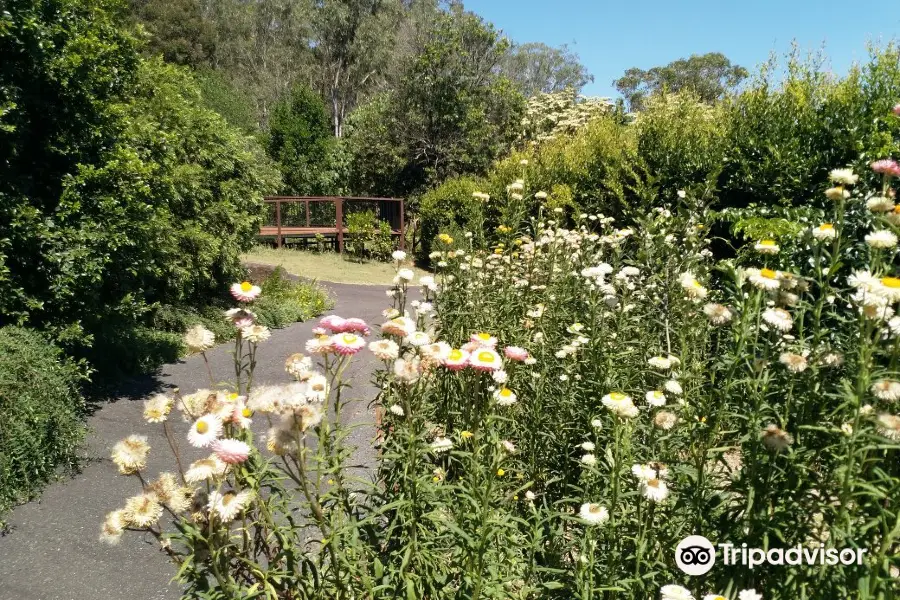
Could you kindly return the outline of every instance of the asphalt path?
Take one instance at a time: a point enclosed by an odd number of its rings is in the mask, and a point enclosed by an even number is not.
[[[130,382],[127,391],[117,400],[103,404],[90,418],[84,468],[77,476],[51,484],[36,501],[16,507],[7,517],[11,530],[0,538],[0,600],[178,600],[182,588],[173,580],[174,566],[159,549],[154,537],[127,531],[117,547],[98,542],[99,527],[107,513],[121,506],[127,497],[140,492],[136,479],[119,475],[109,456],[114,444],[133,432],[148,436],[151,449],[146,472],[152,476],[161,471],[175,471],[174,462],[159,425],[149,425],[142,419],[143,401],[150,395],[177,387],[184,393],[209,386],[209,377],[200,355],[162,367],[157,374]],[[368,351],[356,355],[346,374],[353,383],[348,407],[341,419],[353,427],[350,440],[358,448],[353,458],[354,464],[374,464],[374,415],[369,405],[375,391],[370,383],[375,360]],[[291,379],[283,367],[287,356],[302,351],[319,319],[314,319],[272,332],[271,338],[259,346],[255,383],[262,384],[288,383]],[[381,312],[391,304],[383,286],[323,284],[335,300],[334,313],[344,317],[360,317],[372,326],[382,321]],[[215,378],[227,381],[233,374],[231,344],[226,343],[207,352]],[[169,422],[178,427],[176,437],[181,441],[187,426],[175,415]]]

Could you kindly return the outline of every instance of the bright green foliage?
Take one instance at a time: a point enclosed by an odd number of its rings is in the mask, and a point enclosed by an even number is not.
[[[83,370],[62,355],[62,350],[35,331],[13,326],[0,328],[0,407],[3,417],[0,427],[0,514],[15,503],[29,499],[54,477],[60,467],[70,470],[77,466],[78,450],[84,435],[84,427],[81,420],[84,403],[78,388],[83,378]]]
[[[422,225],[422,238],[421,257],[424,261],[435,246],[435,237],[442,232],[457,240],[462,240],[465,232],[472,232],[475,244],[480,245],[484,243],[484,229],[486,225],[486,201],[473,197],[473,193],[481,191],[481,180],[470,177],[461,177],[451,179],[441,186],[424,194],[419,207],[419,214]]]
[[[267,152],[278,163],[283,174],[284,192],[299,195],[321,195],[339,192],[341,173],[334,170],[332,166],[335,144],[325,107],[318,95],[307,87],[298,84],[283,101],[276,106],[272,114],[266,141]]]
[[[349,170],[349,188],[357,194],[379,196],[392,196],[395,188],[402,179],[407,164],[405,148],[395,136],[393,116],[392,95],[386,93],[375,97],[352,113],[345,124],[344,136],[340,141],[341,146],[352,159]]]
[[[645,110],[638,114],[634,126],[637,131],[638,153],[653,184],[660,190],[670,190],[693,186],[698,186],[697,193],[701,195],[710,193],[715,189],[716,179],[721,169],[726,150],[725,135],[728,127],[725,121],[726,112],[722,106],[709,106],[692,92],[680,94],[660,94],[647,99]]]
[[[345,241],[347,251],[352,258],[359,261],[369,258],[382,261],[390,260],[393,247],[390,224],[377,218],[373,210],[349,213],[345,218],[345,222],[348,232]]]
[[[5,106],[0,137],[0,179],[0,323],[18,322],[48,330],[79,355],[117,362],[124,359],[121,351],[135,352],[148,338],[140,334],[155,303],[201,303],[241,274],[238,254],[249,246],[260,221],[262,194],[276,188],[277,176],[253,142],[229,127],[220,116],[200,106],[200,94],[188,74],[155,60],[140,61],[135,42],[115,26],[111,15],[120,7],[110,1],[21,0],[0,17],[0,52],[5,56],[0,76],[0,105]],[[172,345],[149,334],[149,348]]]
[[[200,89],[202,102],[204,106],[218,113],[231,125],[249,133],[255,133],[258,127],[255,110],[252,100],[246,92],[231,81],[220,71],[205,69],[194,72],[195,78]]]
[[[508,79],[496,73],[508,45],[493,27],[474,14],[455,10],[438,16],[433,28],[428,31],[421,50],[406,65],[396,91],[378,104],[348,132],[351,138],[359,134],[362,139],[351,139],[346,146],[356,153],[352,161],[355,180],[373,185],[374,191],[389,190],[398,195],[413,194],[452,175],[484,172],[494,160],[507,152],[514,138],[524,105],[523,96]],[[370,123],[379,114],[386,137],[378,145],[387,151],[388,167],[382,166],[380,154],[371,152],[365,141],[377,136],[361,127],[363,123]]]
[[[828,203],[822,194],[827,173],[836,165],[850,166],[874,183],[868,164],[876,159],[898,155],[900,137],[890,129],[897,118],[890,111],[900,97],[900,55],[895,45],[873,50],[871,60],[839,80],[822,70],[818,61],[801,61],[794,53],[788,60],[787,77],[780,85],[772,82],[777,65],[772,61],[744,92],[712,105],[693,92],[653,94],[644,101],[644,109],[629,123],[614,112],[591,119],[587,125],[564,132],[522,154],[496,162],[487,178],[477,180],[475,187],[490,194],[487,228],[497,227],[506,199],[505,187],[518,178],[524,179],[526,200],[541,190],[549,194],[547,202],[530,202],[532,215],[542,208],[555,208],[551,186],[564,186],[571,193],[572,209],[621,218],[623,227],[638,218],[663,198],[669,203],[681,189],[708,200],[736,235],[749,236],[768,231],[780,237],[790,233],[784,222],[821,215]],[[424,253],[429,251],[427,240],[453,220],[454,202],[445,204],[451,217],[430,209],[423,211]],[[448,182],[429,194],[429,207],[442,206],[442,199],[457,195],[455,182]],[[526,169],[519,164],[522,157],[530,161]]]
[[[283,268],[278,267],[261,282],[262,296],[253,304],[253,309],[257,314],[259,322],[271,328],[285,327],[293,323],[309,319],[324,312],[332,306],[333,302],[320,287],[308,282],[291,280]]]

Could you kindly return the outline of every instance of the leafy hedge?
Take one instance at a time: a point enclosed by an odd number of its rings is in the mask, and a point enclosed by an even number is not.
[[[0,328],[0,411],[3,415],[0,425],[0,515],[13,504],[31,498],[61,469],[76,469],[78,452],[84,433],[82,418],[84,403],[78,388],[84,376],[83,371],[63,354],[62,350],[35,331],[13,326]]]
[[[257,144],[204,105],[194,80],[184,71],[155,60],[140,60],[137,41],[116,21],[121,5],[115,0],[15,0],[0,17],[0,157],[0,282],[0,324],[25,324],[48,331],[77,356],[87,357],[96,368],[107,369],[108,358],[132,354],[127,361],[137,364],[153,360],[142,353],[160,351],[171,345],[148,329],[154,309],[162,304],[204,304],[242,274],[238,255],[251,244],[262,215],[261,196],[277,188],[279,177]]]
[[[424,195],[421,204],[423,235],[422,259],[430,252],[435,234],[467,229],[474,233],[516,223],[505,222],[509,195],[505,187],[517,179],[524,179],[522,194],[532,216],[556,208],[606,214],[626,222],[645,213],[650,207],[674,198],[676,190],[689,189],[694,196],[708,198],[740,231],[743,219],[752,218],[754,232],[765,228],[766,212],[778,207],[777,215],[799,211],[822,206],[821,184],[835,165],[853,166],[857,172],[869,174],[868,162],[900,152],[900,141],[891,136],[892,108],[900,97],[900,53],[895,45],[873,49],[870,60],[839,80],[823,69],[819,59],[802,60],[793,52],[783,70],[774,62],[765,66],[744,91],[711,107],[688,94],[663,95],[652,98],[632,122],[615,113],[599,117],[572,136],[564,136],[495,163],[485,177],[452,179]],[[489,193],[493,199],[484,204],[471,196],[471,190]],[[777,233],[780,220],[776,215],[769,228]],[[541,190],[549,196],[540,201],[533,195]],[[785,72],[783,81],[776,83],[775,74]]]

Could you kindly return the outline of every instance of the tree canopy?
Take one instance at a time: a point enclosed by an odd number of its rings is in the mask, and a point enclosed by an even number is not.
[[[636,67],[629,68],[622,77],[614,81],[615,87],[625,98],[631,110],[640,110],[643,106],[646,98],[656,92],[664,90],[672,92],[691,91],[704,101],[710,103],[720,98],[730,89],[737,85],[749,75],[745,68],[733,63],[721,53],[713,52],[701,55],[695,54],[686,59],[679,59],[663,66],[657,66],[647,70]]]
[[[502,61],[503,72],[512,80],[527,98],[539,93],[551,93],[571,89],[578,93],[587,83],[593,82],[594,78],[580,61],[578,55],[565,45],[555,48],[539,42],[512,45]]]

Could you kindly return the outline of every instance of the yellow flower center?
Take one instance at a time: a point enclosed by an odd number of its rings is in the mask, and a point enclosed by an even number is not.
[[[474,434],[469,431],[465,430],[461,432],[461,437],[465,439],[469,439],[469,438],[473,437]]]
[[[345,333],[342,337],[343,342],[347,344],[352,344],[356,342],[358,338],[359,337],[354,334]]]
[[[240,287],[243,292],[248,292],[252,290],[252,284],[249,282],[245,281],[241,283]]]
[[[486,341],[490,339],[491,335],[488,333],[478,333],[476,336],[482,340]]]
[[[625,399],[626,395],[622,393],[618,392],[613,392],[611,393],[610,394],[610,398],[615,401],[621,401]]]
[[[448,358],[455,361],[455,360],[459,360],[461,359],[463,355],[460,349],[452,349],[449,354]]]
[[[653,391],[652,394],[653,397],[657,399],[661,399],[663,396],[662,392],[658,391]]]
[[[246,407],[242,409],[241,413],[244,418],[248,418],[252,416],[252,412],[248,407],[247,409]]]
[[[900,288],[900,278],[890,277],[885,277],[880,280],[883,286],[890,288]]]
[[[492,352],[483,351],[478,354],[478,360],[485,362],[490,363],[494,362],[495,358]]]
[[[499,477],[503,477],[505,474],[505,473],[504,469],[501,468],[497,470],[497,474]]]
[[[599,505],[595,504],[590,504],[588,509],[590,513],[595,514],[601,513],[603,508]]]
[[[507,397],[511,396],[512,393],[510,389],[506,388],[502,388],[499,393],[500,396]]]
[[[776,242],[773,240],[769,239],[765,239],[760,241],[760,245],[768,247],[772,247],[776,246]]]
[[[209,426],[205,421],[201,421],[196,424],[196,431],[201,434],[203,434],[207,433],[209,429]]]
[[[763,277],[770,279],[776,279],[777,275],[775,271],[767,268],[765,268],[760,271],[760,275]]]
[[[821,230],[833,230],[835,226],[831,223],[824,223],[819,226],[820,231]]]

